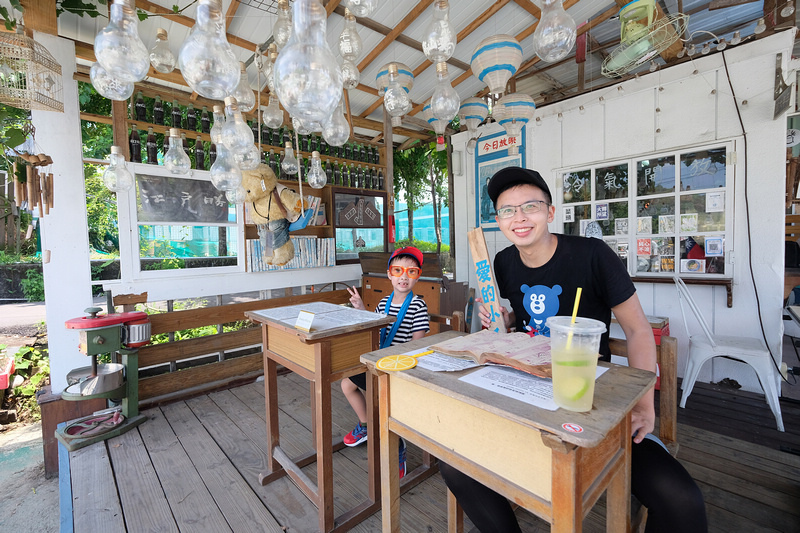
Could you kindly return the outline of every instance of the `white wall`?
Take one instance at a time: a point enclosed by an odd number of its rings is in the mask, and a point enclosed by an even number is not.
[[[746,148],[721,52],[539,109],[542,126],[527,126],[527,166],[540,172],[554,192],[556,188],[555,169],[684,148],[694,145],[734,139],[737,160],[734,169],[734,229],[733,308],[728,308],[725,287],[689,286],[714,333],[721,334],[761,337],[755,294],[757,290],[766,337],[776,359],[780,362],[782,333],[784,192],[785,188],[785,114],[773,120],[773,92],[776,54],[782,52],[785,73],[794,40],[794,31],[789,31],[725,50],[724,55],[746,133]],[[687,337],[673,284],[637,283],[637,292],[647,314],[670,317],[671,334],[679,339],[679,375],[683,375],[686,362]],[[453,136],[453,146],[465,156],[464,176],[456,180],[454,222],[458,228],[475,228],[475,156],[466,152],[467,133]],[[745,364],[718,358],[704,367],[700,381],[717,381],[727,376],[738,381],[747,390],[762,391],[755,373]],[[457,278],[476,286],[465,232],[459,232],[457,239]],[[485,232],[490,256],[510,244],[500,232]],[[745,197],[749,200],[749,225],[754,251],[750,257]],[[502,130],[492,123],[483,134]],[[689,330],[696,334],[700,329],[690,321]],[[751,280],[750,260],[755,281]],[[562,121],[556,118],[561,111]]]

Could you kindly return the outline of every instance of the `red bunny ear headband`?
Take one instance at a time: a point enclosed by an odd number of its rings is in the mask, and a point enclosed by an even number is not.
[[[412,246],[405,246],[407,247],[400,248],[394,251],[390,257],[388,262],[387,267],[390,266],[393,259],[399,256],[404,256],[402,255],[413,257],[418,263],[421,268],[423,261],[423,255],[421,251],[417,248]]]

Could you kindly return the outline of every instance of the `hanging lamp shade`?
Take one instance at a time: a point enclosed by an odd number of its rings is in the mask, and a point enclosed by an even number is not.
[[[479,125],[485,120],[488,115],[489,111],[487,103],[482,98],[476,97],[471,97],[464,100],[461,105],[459,111],[459,115],[467,127],[469,132],[474,133]]]
[[[423,120],[428,122],[437,134],[437,143],[436,150],[440,151],[445,149],[444,138],[444,133],[448,124],[449,123],[435,117],[432,112],[430,99],[423,108],[422,115]]]
[[[398,83],[405,89],[407,93],[413,88],[414,80],[414,75],[410,67],[400,62],[392,62],[397,66],[398,72]],[[382,66],[376,76],[376,83],[378,91],[378,96],[383,96],[385,91],[389,84],[389,79],[388,75],[389,71],[389,66],[393,63],[387,63],[386,65]]]
[[[513,93],[505,96],[499,100],[493,109],[493,115],[496,120],[506,131],[511,138],[521,134],[522,127],[526,124],[533,118],[536,107],[533,98],[529,95],[521,93]],[[518,146],[514,144],[509,147],[509,154],[514,154],[518,153]]]
[[[31,109],[63,112],[63,91],[61,66],[44,46],[25,35],[20,25],[15,33],[0,32],[0,102],[20,109],[33,110]]]
[[[511,76],[516,72],[522,62],[522,48],[520,44],[512,35],[500,34],[485,39],[478,45],[473,53],[470,64],[473,74],[483,82],[487,84],[491,93],[496,94],[504,92],[506,84]]]

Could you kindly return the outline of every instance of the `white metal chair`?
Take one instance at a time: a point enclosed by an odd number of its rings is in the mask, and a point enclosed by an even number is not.
[[[785,431],[779,403],[777,385],[774,378],[775,366],[770,353],[762,339],[755,338],[714,335],[693,300],[684,282],[678,277],[674,275],[681,311],[689,342],[688,362],[682,385],[683,390],[680,404],[680,408],[685,408],[685,403],[691,392],[703,364],[714,357],[728,357],[749,364],[755,371],[765,392],[766,399],[777,422],[778,431]],[[692,335],[689,329],[684,307],[685,300],[703,331],[703,335]]]

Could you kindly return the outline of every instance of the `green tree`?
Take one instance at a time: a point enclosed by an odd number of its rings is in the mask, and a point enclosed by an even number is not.
[[[394,152],[394,184],[393,188],[395,197],[399,196],[402,190],[405,198],[408,210],[409,232],[409,240],[413,242],[414,237],[413,218],[413,211],[425,204],[426,194],[429,189],[427,178],[428,172],[428,149],[422,144],[418,144],[406,150]]]
[[[115,195],[106,188],[102,179],[103,166],[86,164],[84,168],[89,243],[94,249],[109,253],[119,254],[119,239],[117,219],[117,207]]]

